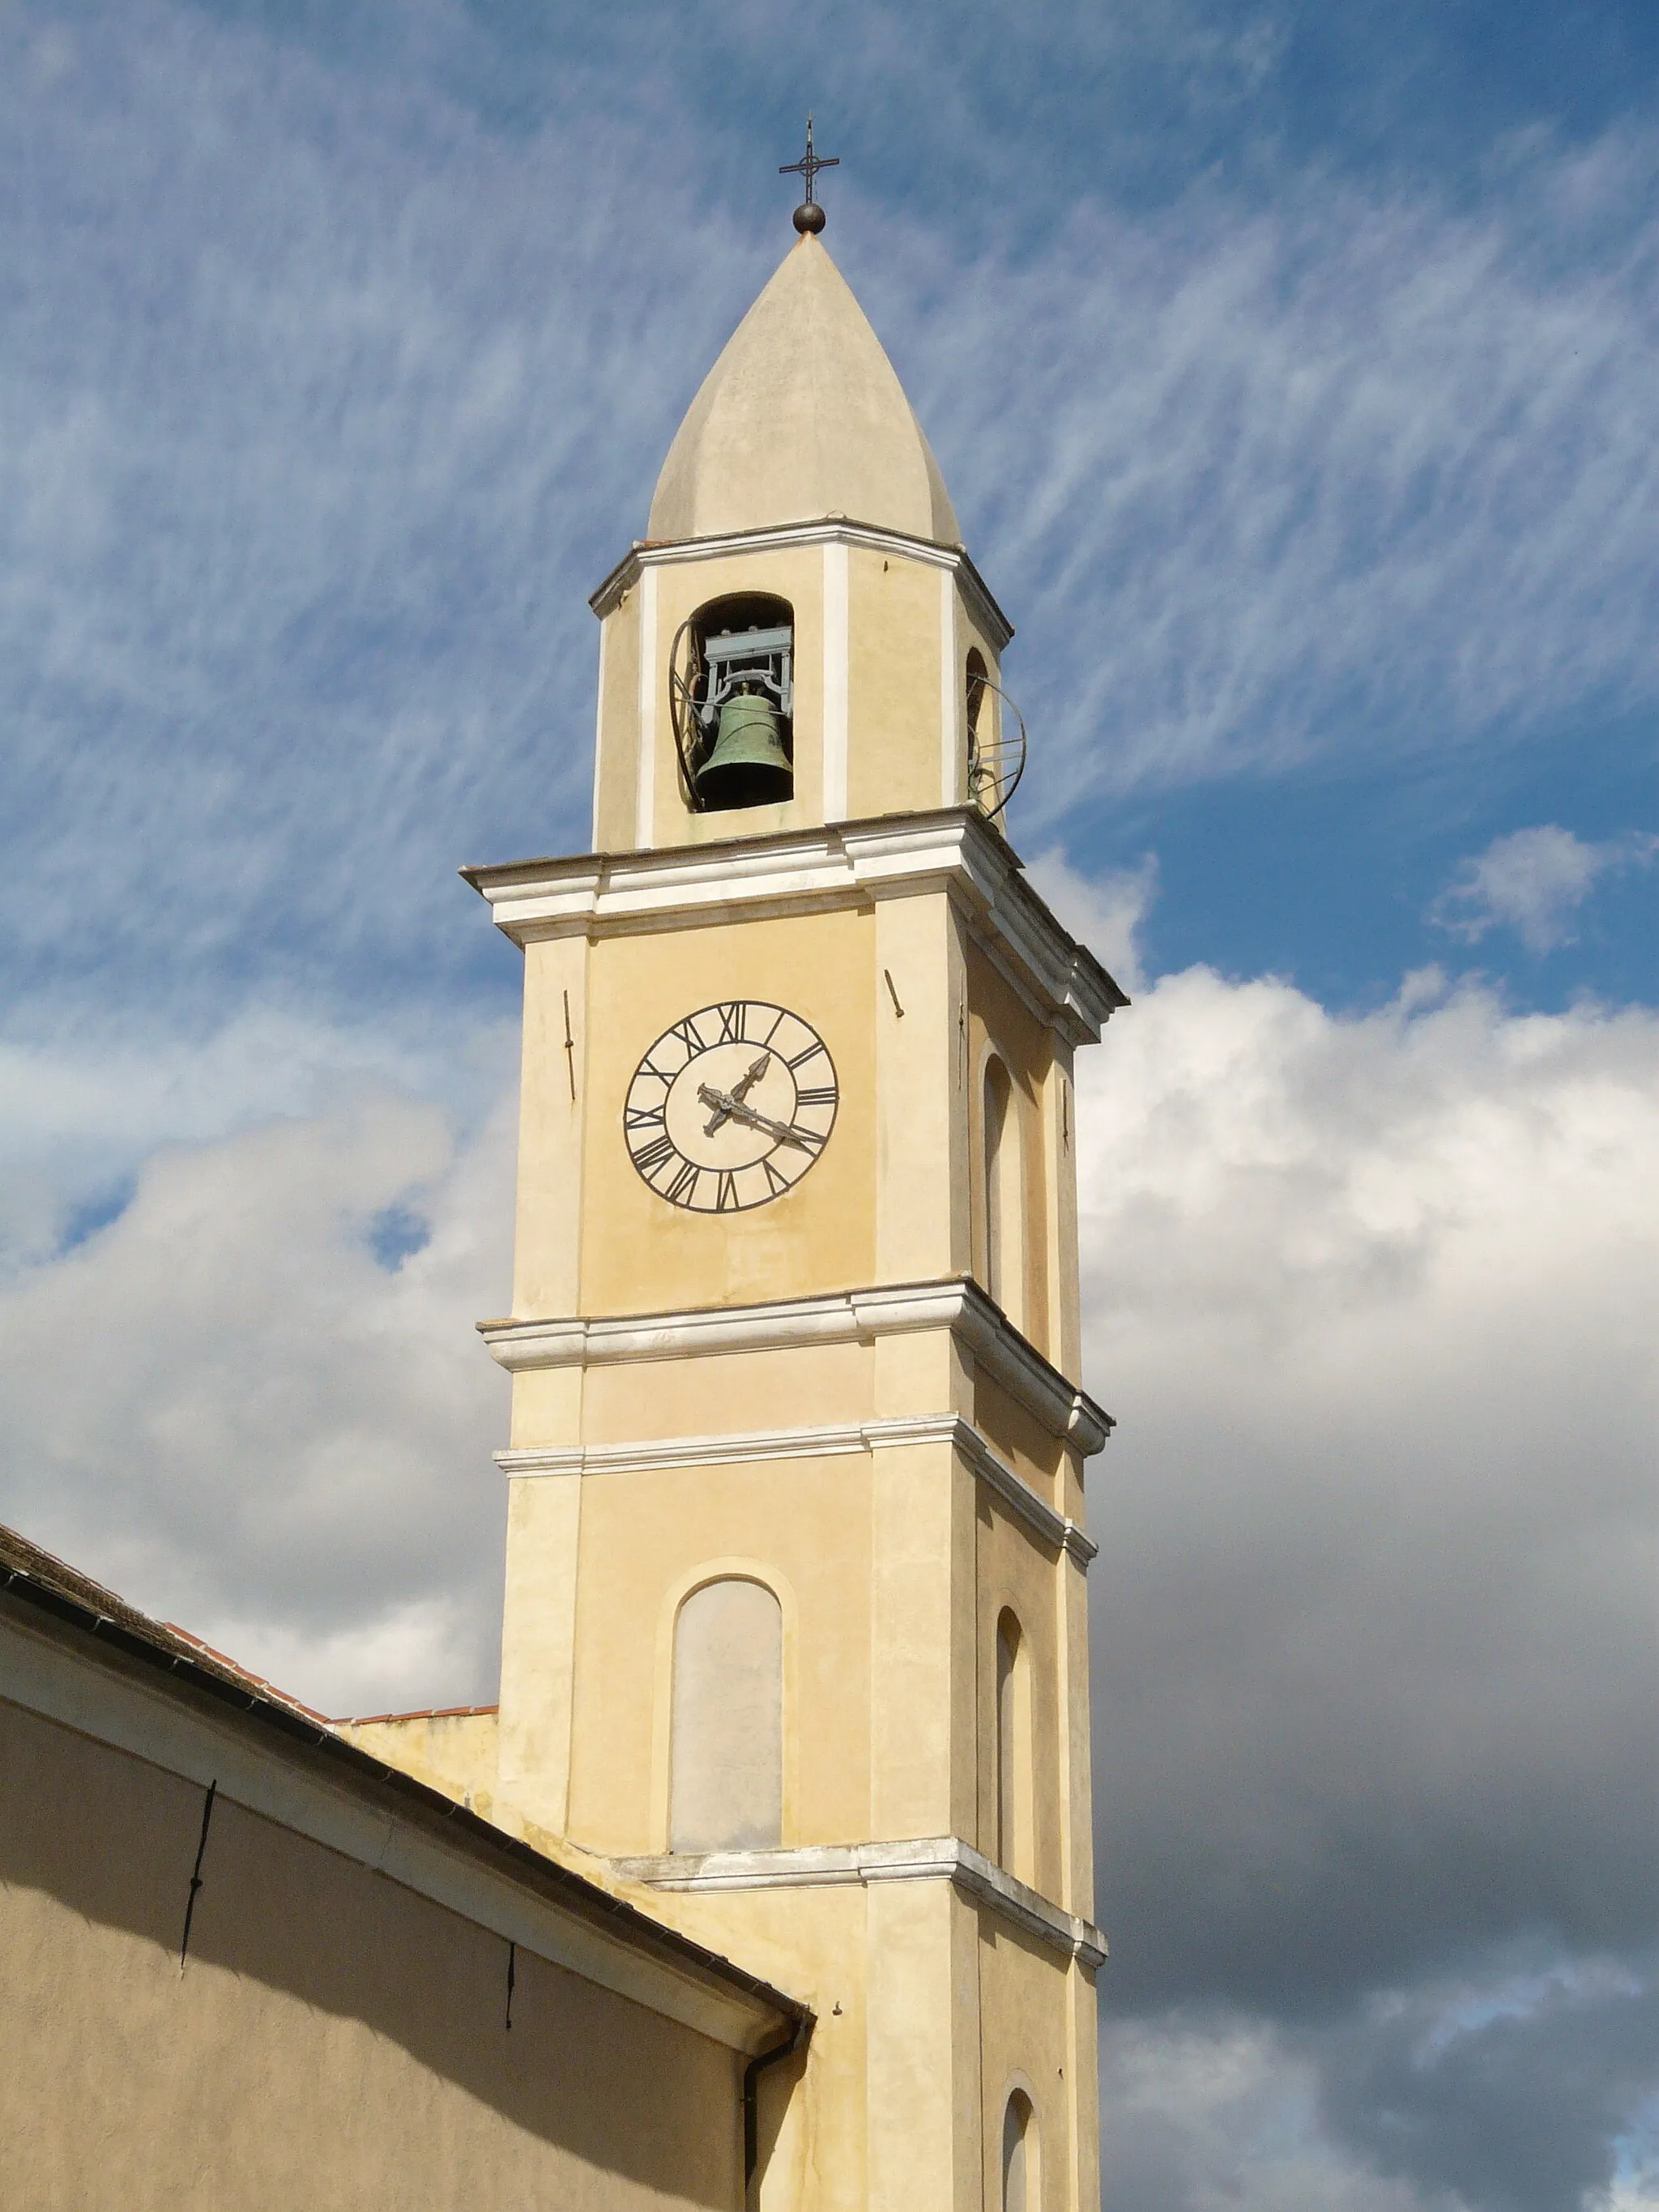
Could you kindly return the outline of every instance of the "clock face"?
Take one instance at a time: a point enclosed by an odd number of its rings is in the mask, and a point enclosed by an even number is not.
[[[823,1151],[833,1127],[839,1098],[835,1066],[824,1042],[801,1017],[769,1002],[738,1000],[707,1006],[676,1023],[651,1045],[631,1080],[623,1115],[625,1141],[637,1171],[658,1194],[684,1208],[713,1213],[744,1211],[781,1195],[799,1182]]]

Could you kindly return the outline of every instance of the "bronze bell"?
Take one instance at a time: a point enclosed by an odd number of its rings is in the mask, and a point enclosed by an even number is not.
[[[782,744],[777,710],[766,696],[738,693],[722,705],[714,747],[696,774],[696,789],[705,806],[717,811],[787,800],[793,794],[793,767]]]

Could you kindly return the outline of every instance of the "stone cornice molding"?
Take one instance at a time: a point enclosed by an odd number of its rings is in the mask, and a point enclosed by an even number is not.
[[[973,618],[999,654],[1012,639],[1015,630],[964,549],[840,516],[666,542],[637,541],[590,597],[589,605],[601,619],[612,611],[644,568],[724,557],[736,553],[836,544],[858,546],[953,571]]]
[[[948,1443],[1041,1541],[1087,1565],[1099,1549],[1079,1524],[1058,1512],[1002,1459],[962,1415],[948,1412],[865,1421],[577,1446],[499,1450],[492,1455],[503,1474],[512,1479],[578,1477],[866,1454],[878,1449],[933,1442]]]
[[[953,1278],[756,1304],[599,1318],[500,1319],[477,1324],[492,1356],[508,1371],[617,1364],[849,1342],[872,1342],[881,1335],[951,1329],[989,1379],[1009,1393],[1054,1436],[1087,1456],[1101,1449],[1114,1423],[1095,1401],[1049,1364],[969,1279]]]
[[[1109,1954],[1106,1937],[1095,1924],[1063,1910],[957,1837],[943,1837],[847,1845],[616,1859],[609,1862],[616,1874],[656,1890],[698,1893],[763,1888],[818,1887],[891,1881],[947,1881],[975,1902],[988,1907],[1046,1946],[1077,1960],[1088,1972],[1097,1970]]]
[[[1096,1041],[1111,1013],[1129,1000],[1091,952],[1069,936],[1026,881],[1018,855],[975,809],[963,807],[878,817],[703,844],[470,866],[459,872],[489,903],[495,925],[519,945],[570,936],[599,937],[798,914],[944,890],[1035,1015],[1077,1046]]]

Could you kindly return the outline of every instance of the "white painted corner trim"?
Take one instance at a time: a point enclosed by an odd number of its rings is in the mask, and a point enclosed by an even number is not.
[[[864,1421],[590,1445],[499,1450],[493,1455],[496,1465],[511,1479],[568,1478],[867,1454],[883,1449],[930,1443],[947,1443],[1039,1540],[1087,1565],[1099,1548],[1077,1522],[1059,1513],[1004,1461],[961,1414],[946,1413]]]
[[[945,1837],[893,1842],[684,1856],[612,1859],[610,1863],[614,1873],[653,1889],[690,1893],[764,1888],[820,1887],[890,1881],[947,1881],[975,1903],[988,1906],[1038,1941],[1095,1971],[1109,1956],[1106,1937],[1096,1925],[1059,1907],[958,1838]]]
[[[952,1276],[929,1282],[827,1294],[801,1299],[608,1318],[502,1319],[477,1324],[493,1358],[509,1372],[659,1360],[847,1342],[872,1342],[882,1335],[949,1328],[989,1380],[1009,1393],[1054,1436],[1088,1456],[1101,1449],[1114,1423],[1095,1401],[1049,1364],[969,1279]]]

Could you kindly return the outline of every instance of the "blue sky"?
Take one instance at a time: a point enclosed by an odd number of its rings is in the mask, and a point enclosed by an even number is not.
[[[1081,1082],[1089,1382],[1122,1423],[1094,1476],[1102,1913],[1115,1939],[1103,2014],[1110,2211],[1632,2212],[1655,2201],[1650,1547],[1659,1148],[1659,17],[1650,7],[1427,4],[621,7],[0,3],[0,1412],[12,1443],[0,1512],[127,1592],[338,1710],[489,1695],[499,1597],[501,1393],[470,1323],[501,1306],[518,969],[455,867],[586,844],[596,635],[586,597],[643,526],[655,469],[702,374],[785,248],[803,111],[817,109],[830,246],[889,349],[938,452],[973,555],[1018,629],[1004,671],[1033,735],[1012,838],[1135,993]]]

